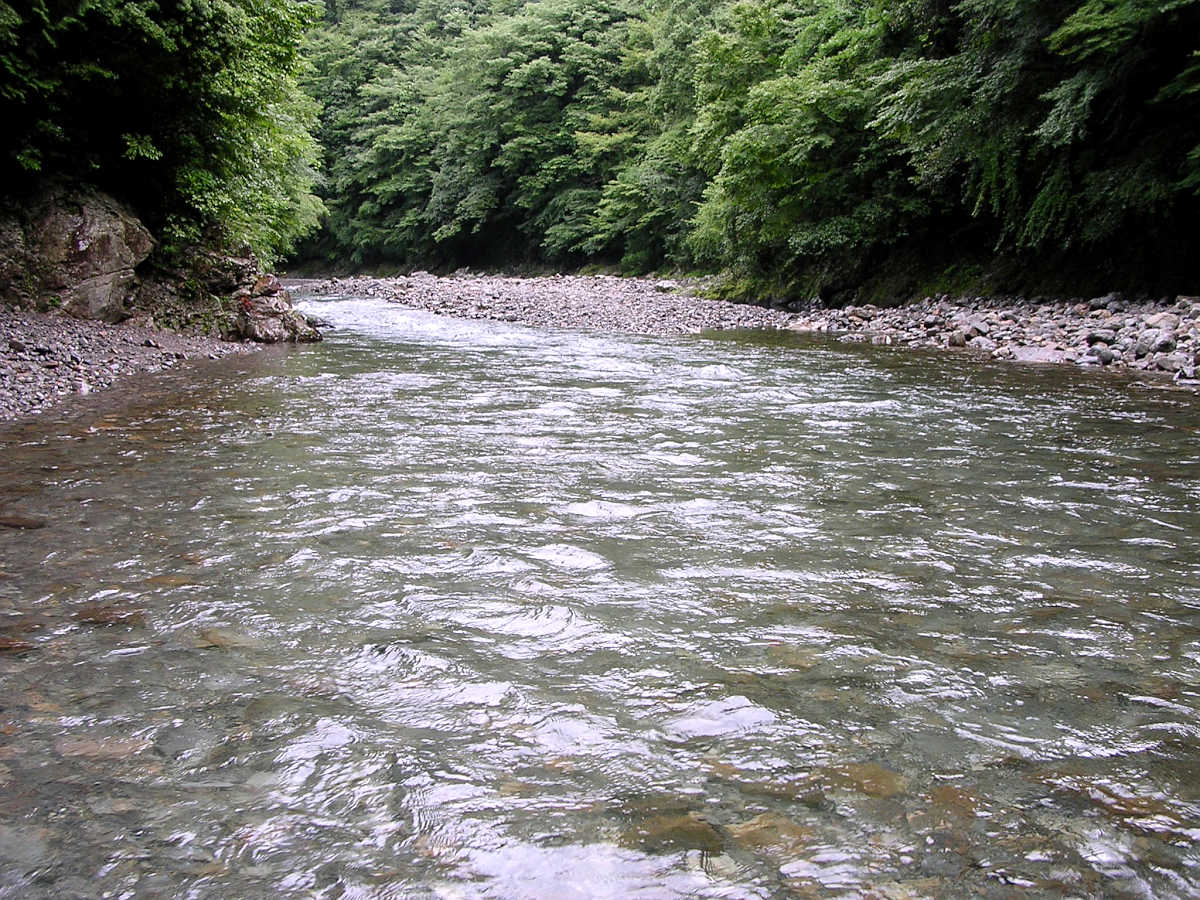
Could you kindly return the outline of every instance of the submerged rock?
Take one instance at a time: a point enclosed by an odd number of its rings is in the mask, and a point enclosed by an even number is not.
[[[838,785],[850,788],[868,796],[879,799],[886,799],[902,793],[907,789],[907,780],[900,774],[875,763],[853,763],[830,767],[824,771],[832,782]]]
[[[151,747],[151,742],[145,739],[128,737],[108,737],[96,738],[69,736],[55,740],[54,749],[62,757],[81,757],[93,759],[122,759],[142,753]]]
[[[144,614],[141,610],[112,603],[91,603],[82,607],[74,613],[74,618],[83,623],[101,626],[118,625],[141,625],[146,624]]]
[[[28,530],[34,530],[44,528],[47,524],[45,520],[37,518],[18,515],[4,515],[0,517],[0,527]]]
[[[30,642],[15,638],[0,636],[0,653],[21,654],[35,649],[35,645]]]
[[[753,850],[769,850],[791,852],[797,851],[811,838],[811,832],[780,813],[774,812],[765,812],[745,822],[728,826],[726,830],[741,846]]]
[[[721,834],[710,824],[695,813],[676,815],[659,815],[650,817],[627,830],[621,836],[620,843],[625,846],[649,852],[664,852],[680,850],[700,850],[712,853],[723,851],[725,841]]]
[[[258,649],[262,648],[262,643],[254,637],[242,634],[223,628],[212,627],[201,630],[192,641],[192,645],[198,649],[219,649],[223,650],[242,649]]]

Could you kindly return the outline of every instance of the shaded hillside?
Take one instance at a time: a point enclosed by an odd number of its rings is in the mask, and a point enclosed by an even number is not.
[[[342,265],[458,266],[619,264],[628,273],[673,268],[727,271],[727,291],[756,296],[895,297],[925,289],[1185,291],[1200,282],[1190,231],[1200,209],[1200,1],[1152,4],[1132,0],[863,3],[839,0],[740,2],[709,0],[535,0],[531,2],[326,0],[323,23],[311,39],[309,89],[324,105],[319,134],[325,150],[327,227],[305,252],[311,258]]]

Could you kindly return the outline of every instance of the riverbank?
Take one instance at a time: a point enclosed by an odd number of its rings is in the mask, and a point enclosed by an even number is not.
[[[284,279],[284,286],[294,293],[321,296],[357,296],[384,299],[413,308],[462,318],[499,320],[531,326],[621,332],[665,336],[740,328],[787,328],[795,317],[786,311],[698,298],[680,281],[598,276],[558,275],[539,277],[513,277],[471,274],[440,277],[420,272],[407,276],[380,278],[359,276],[319,279]]]
[[[1200,354],[1200,297],[1178,297],[1165,302],[1134,302],[1115,295],[1082,300],[1027,300],[937,297],[889,309],[865,306],[795,313],[696,297],[687,282],[596,276],[509,277],[489,275],[436,276],[417,273],[393,278],[354,277],[286,280],[284,287],[309,295],[374,297],[444,315],[506,321],[532,326],[621,332],[665,336],[738,328],[782,329],[878,344],[958,350],[993,360],[1041,364],[1066,364],[1147,373],[1197,389]],[[117,325],[0,307],[0,421],[43,411],[65,398],[109,387],[123,376],[163,370],[191,358],[215,358],[256,349],[251,345],[126,325]]]
[[[1158,374],[1194,384],[1200,359],[1200,297],[1178,297],[1163,301],[1131,301],[1112,293],[1087,300],[931,297],[896,308],[882,309],[872,306],[851,306],[836,310],[816,310],[796,315],[789,328],[802,332],[840,335],[842,339],[915,347],[961,349],[1001,361],[1042,364],[1070,364]]]
[[[1085,366],[1142,372],[1195,385],[1200,352],[1200,297],[1179,297],[1158,301],[1132,301],[1115,294],[1087,299],[962,298],[932,297],[893,308],[863,306],[790,312],[699,298],[687,282],[595,276],[559,276],[525,278],[464,274],[440,278],[424,272],[383,279],[363,276],[285,281],[290,290],[316,296],[358,296],[378,298],[445,315],[515,322],[531,326],[615,331],[664,336],[732,328],[774,328],[876,344],[955,350],[998,361]]]
[[[257,346],[128,325],[113,325],[61,315],[15,310],[0,304],[0,422],[44,411],[67,397],[83,395],[109,387],[125,376],[169,369],[183,360],[220,357],[255,350]]]

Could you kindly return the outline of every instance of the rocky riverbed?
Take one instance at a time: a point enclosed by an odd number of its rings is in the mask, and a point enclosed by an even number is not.
[[[123,376],[167,369],[186,359],[215,358],[255,349],[257,345],[230,342],[127,325],[112,325],[64,316],[16,310],[0,305],[0,421],[43,411],[68,396],[85,394],[110,386]]]
[[[735,328],[786,328],[793,320],[793,315],[785,311],[698,298],[679,281],[596,276],[559,275],[540,277],[509,277],[489,275],[459,275],[442,278],[419,272],[412,275],[389,278],[356,277],[321,279],[285,280],[285,287],[301,295],[375,297],[440,314],[467,318],[500,320],[532,326],[636,333],[665,336]]]
[[[1157,301],[1131,301],[1114,294],[1083,300],[1035,300],[992,298],[929,298],[896,308],[884,309],[873,306],[851,306],[836,310],[816,310],[797,315],[789,327],[798,331],[841,335],[842,339],[920,347],[962,349],[995,359],[1027,363],[1071,364],[1157,373],[1185,383],[1195,382],[1200,355],[1200,297],[1180,297]]]
[[[892,308],[862,306],[794,312],[702,299],[689,290],[690,282],[619,278],[608,276],[557,276],[534,278],[464,275],[441,278],[425,273],[391,278],[356,277],[295,280],[286,283],[292,290],[313,295],[375,297],[446,315],[511,321],[538,327],[558,327],[668,335],[732,328],[776,328],[878,344],[958,350],[994,360],[1041,364],[1071,364],[1151,373],[1195,385],[1200,353],[1200,297],[1178,297],[1154,301],[1131,300],[1116,294],[1086,299],[963,298],[933,297]]]

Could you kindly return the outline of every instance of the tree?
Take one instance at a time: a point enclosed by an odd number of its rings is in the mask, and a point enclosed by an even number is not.
[[[308,5],[290,0],[195,0],[186,4],[161,4],[151,0],[34,0],[24,12],[0,3],[0,65],[7,77],[0,95],[0,113],[6,122],[3,163],[7,184],[20,184],[46,176],[78,178],[124,197],[171,242],[191,241],[216,228],[226,240],[249,243],[268,259],[289,249],[297,237],[316,226],[322,206],[312,193],[318,151],[308,129],[315,116],[314,104],[298,88],[300,38],[311,19]]]

